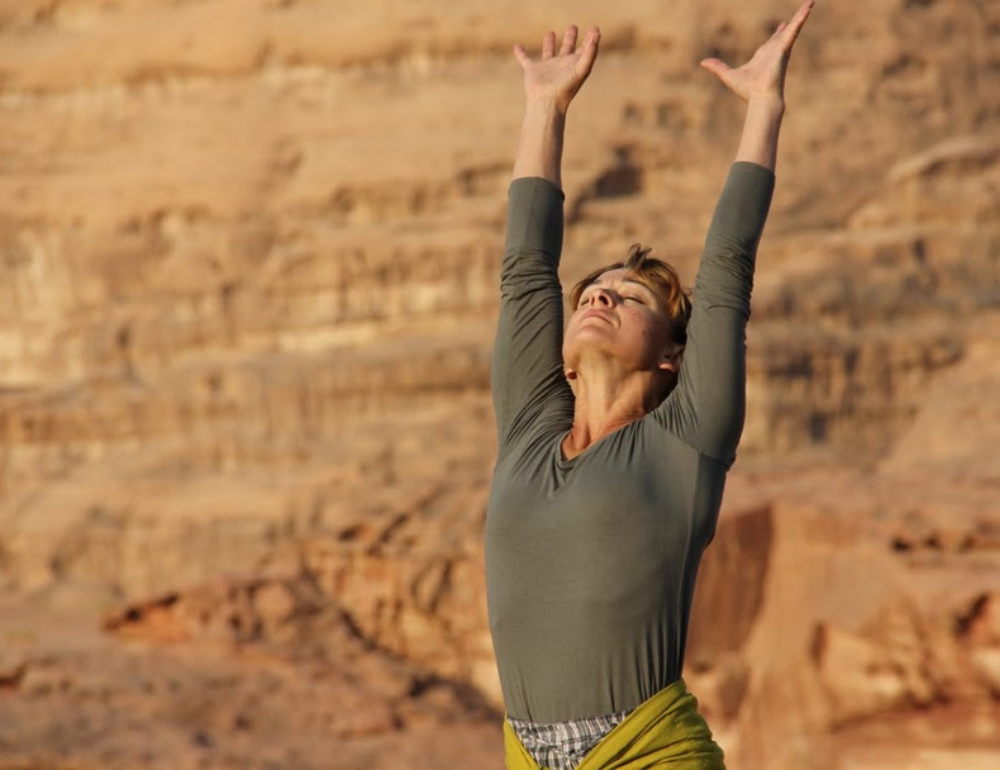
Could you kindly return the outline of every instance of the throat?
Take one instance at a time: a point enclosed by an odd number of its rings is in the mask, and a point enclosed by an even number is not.
[[[621,423],[608,426],[604,429],[596,432],[589,431],[585,428],[574,427],[562,439],[560,445],[561,456],[565,460],[573,460],[608,436],[632,423],[634,419]]]
[[[571,431],[561,440],[561,455],[563,460],[570,460],[574,459],[582,453],[590,445],[578,446],[573,440],[573,431]]]

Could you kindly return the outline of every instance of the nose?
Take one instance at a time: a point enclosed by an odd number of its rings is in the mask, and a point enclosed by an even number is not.
[[[590,306],[596,306],[611,307],[614,303],[613,297],[609,291],[598,286],[592,293],[590,299]]]

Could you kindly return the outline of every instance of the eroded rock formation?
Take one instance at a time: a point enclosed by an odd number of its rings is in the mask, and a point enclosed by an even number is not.
[[[0,523],[0,768],[457,767],[498,765],[500,708],[483,601],[481,533],[494,446],[488,384],[506,186],[520,115],[519,74],[508,49],[569,21],[603,25],[603,56],[571,115],[565,171],[569,223],[563,274],[570,280],[642,240],[676,263],[691,282],[704,229],[735,144],[742,108],[695,65],[705,55],[744,59],[791,7],[785,2],[575,3],[560,10],[535,4],[200,0],[184,3],[29,0],[0,7]],[[761,249],[749,344],[749,419],[718,532],[701,575],[686,672],[735,768],[996,768],[1000,741],[1000,396],[1000,6],[990,2],[821,3],[796,51],[773,212]]]

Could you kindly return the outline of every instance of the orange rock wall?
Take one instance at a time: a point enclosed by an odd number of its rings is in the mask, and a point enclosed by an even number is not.
[[[343,749],[342,767],[398,766],[402,755],[416,767],[450,766],[461,734],[473,765],[498,762],[498,694],[484,609],[480,538],[494,447],[488,385],[507,182],[521,116],[520,74],[509,48],[568,22],[602,24],[602,57],[570,114],[565,161],[568,222],[564,274],[569,281],[640,241],[653,245],[692,282],[701,240],[738,137],[742,105],[695,65],[705,55],[744,60],[794,5],[783,0],[602,3],[278,0],[21,0],[0,3],[0,420],[0,726],[0,767],[133,767],[145,761],[140,742],[97,740],[55,727],[80,712],[109,733],[159,736],[162,767],[215,766],[329,766],[330,747],[309,741],[313,729]],[[1000,368],[1000,5],[967,1],[820,2],[794,53],[773,212],[761,246],[749,343],[748,422],[720,528],[701,577],[687,669],[734,768],[873,767],[996,767],[998,758],[1000,527]],[[281,679],[280,697],[303,708],[301,720],[261,716],[260,672]],[[185,712],[187,689],[217,688],[235,708]],[[111,659],[133,672],[119,682],[101,673]]]

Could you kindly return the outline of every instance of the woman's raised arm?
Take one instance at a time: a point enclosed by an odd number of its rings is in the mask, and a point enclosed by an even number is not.
[[[556,419],[571,419],[573,398],[562,367],[563,298],[558,272],[563,236],[563,201],[560,170],[565,117],[570,103],[588,76],[598,53],[599,30],[591,27],[582,46],[577,48],[578,28],[570,26],[557,53],[555,33],[545,34],[540,60],[532,60],[519,44],[513,50],[524,72],[526,110],[509,194],[505,249],[501,269],[501,299],[491,378],[501,457],[506,447],[546,416]]]
[[[767,216],[773,190],[778,137],[784,110],[784,79],[792,47],[814,4],[806,0],[788,23],[783,23],[745,65],[734,70],[717,59],[705,59],[701,65],[716,74],[727,87],[747,102],[747,113],[737,155],[713,216],[695,285],[693,308],[677,386],[656,412],[662,423],[704,454],[730,465],[734,459],[745,418],[746,351],[745,338],[757,247]]]
[[[514,52],[524,72],[526,106],[513,173],[513,179],[525,177],[541,177],[561,188],[561,162],[566,113],[572,100],[588,77],[598,54],[600,35],[598,27],[590,28],[582,45],[577,49],[578,28],[571,26],[565,31],[559,52],[555,51],[556,35],[550,31],[543,38],[541,58],[533,61],[520,44],[514,46]]]
[[[740,68],[731,68],[719,59],[711,58],[702,61],[701,66],[715,74],[727,87],[747,102],[747,112],[740,143],[735,160],[752,162],[774,171],[776,163],[778,137],[785,106],[784,95],[784,82],[791,51],[801,29],[815,4],[814,0],[805,0],[790,21],[781,23],[768,41],[758,49],[750,60]]]

